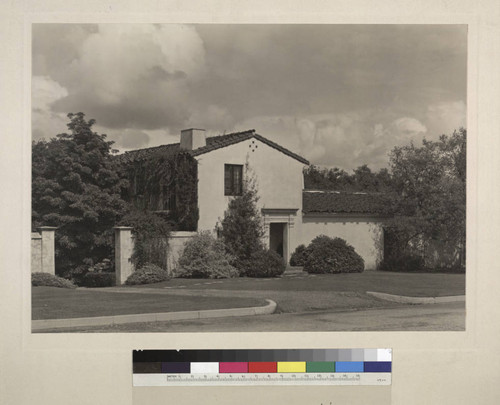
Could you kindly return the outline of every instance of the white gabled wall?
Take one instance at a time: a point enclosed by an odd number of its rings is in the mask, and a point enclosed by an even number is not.
[[[383,220],[375,217],[316,217],[303,217],[300,233],[300,243],[307,245],[316,237],[323,234],[333,238],[340,237],[354,247],[356,251],[365,261],[365,270],[375,270],[381,259],[383,254]]]
[[[304,164],[256,139],[252,138],[236,144],[209,152],[197,157],[198,165],[198,202],[199,212],[198,231],[206,230],[214,231],[218,221],[223,218],[231,197],[224,196],[224,164],[248,165],[256,176],[259,198],[259,208],[274,209],[298,209],[294,215],[276,213],[266,217],[266,222],[292,222],[287,228],[288,238],[288,257],[300,243],[307,245],[317,236],[323,234],[332,237],[340,237],[352,245],[365,261],[365,269],[371,270],[376,268],[383,254],[383,242],[382,219],[374,217],[303,217],[302,210],[303,172]]]
[[[301,215],[302,206],[303,172],[304,164],[276,149],[254,138],[247,140],[197,156],[198,164],[198,199],[199,213],[198,230],[208,230],[213,231],[218,220],[222,219],[231,197],[224,196],[224,164],[236,164],[245,165],[247,161],[256,178],[259,197],[259,208],[290,209],[298,209],[297,216]]]

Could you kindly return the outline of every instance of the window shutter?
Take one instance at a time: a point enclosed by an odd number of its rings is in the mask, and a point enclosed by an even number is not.
[[[232,184],[231,180],[232,180],[231,172],[232,167],[229,165],[225,165],[224,182],[224,194],[227,195],[231,195],[231,188]]]

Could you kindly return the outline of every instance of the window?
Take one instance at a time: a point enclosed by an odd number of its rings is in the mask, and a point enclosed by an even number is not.
[[[229,196],[236,196],[242,194],[242,183],[243,165],[235,165],[225,164],[224,183],[224,195]]]

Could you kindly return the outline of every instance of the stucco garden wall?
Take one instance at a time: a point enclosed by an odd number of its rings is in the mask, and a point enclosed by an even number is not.
[[[54,247],[55,241],[55,231],[57,228],[48,226],[44,226],[37,229],[40,231],[31,233],[31,272],[42,272],[54,275],[55,273],[55,251]]]
[[[307,216],[302,218],[302,225],[296,229],[299,234],[300,243],[307,245],[317,236],[323,234],[333,238],[339,237],[347,241],[365,261],[365,270],[375,270],[383,256],[383,221],[375,217],[312,217]]]
[[[41,235],[37,232],[31,233],[31,273],[37,272],[41,272],[42,266],[42,242]]]
[[[231,197],[224,196],[224,164],[230,164],[245,165],[247,161],[257,180],[258,193],[260,198],[259,203],[260,208],[279,209],[301,209],[302,202],[303,177],[302,172],[304,164],[256,139],[252,138],[248,140],[198,156],[198,198],[199,214],[198,231],[205,230],[213,231],[219,219],[222,219]]]
[[[174,274],[178,266],[178,261],[184,249],[185,244],[195,236],[198,234],[195,232],[186,232],[179,231],[175,232],[171,232],[168,242],[167,267],[168,271]]]

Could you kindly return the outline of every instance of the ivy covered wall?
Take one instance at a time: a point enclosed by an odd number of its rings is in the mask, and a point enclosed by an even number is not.
[[[156,212],[164,218],[171,224],[172,230],[183,231],[196,231],[199,216],[198,211],[197,180],[197,162],[190,154],[183,152],[177,152],[169,155],[153,155],[147,158],[134,160],[123,164],[123,169],[129,181],[129,187],[124,198],[133,203],[138,209]]]

